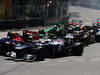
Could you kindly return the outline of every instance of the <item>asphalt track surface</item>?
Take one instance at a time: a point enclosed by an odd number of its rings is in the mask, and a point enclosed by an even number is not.
[[[100,75],[100,43],[95,43],[90,45],[86,47],[85,47],[84,51],[83,56],[75,56],[65,57],[54,59],[46,59],[45,61],[37,62],[29,62],[31,63],[25,62],[15,62],[11,60],[8,60],[8,57],[4,57],[0,56],[0,75]],[[88,22],[88,24],[94,21],[95,21],[95,19],[99,17],[100,11],[95,9],[86,8],[82,7],[78,7],[78,6],[76,7],[70,7],[70,12],[77,12],[79,13],[88,20],[87,18],[91,19]],[[2,31],[0,35],[2,35],[2,38],[5,34],[6,36],[6,31],[4,32]],[[20,34],[21,32],[20,30],[20,32],[18,31]],[[85,16],[86,14],[86,18]]]

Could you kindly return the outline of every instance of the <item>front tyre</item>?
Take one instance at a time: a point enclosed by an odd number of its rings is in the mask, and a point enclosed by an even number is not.
[[[84,44],[78,43],[76,44],[75,44],[70,53],[72,54],[70,55],[78,56],[82,56],[84,48],[83,45]]]

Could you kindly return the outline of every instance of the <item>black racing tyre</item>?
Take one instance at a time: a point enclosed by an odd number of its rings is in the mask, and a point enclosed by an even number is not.
[[[91,38],[90,43],[94,43],[95,41],[95,36],[93,35],[91,35]]]
[[[100,42],[100,36],[95,36],[95,40],[96,42]]]
[[[12,51],[13,47],[11,45],[4,43],[3,43],[0,49],[0,55],[6,56],[6,53]]]
[[[45,49],[44,48],[41,48],[37,49],[35,53],[32,54],[36,56],[36,59],[33,61],[44,61],[45,57]]]
[[[41,53],[41,52],[36,55],[36,60],[34,61],[44,61],[45,57],[44,58],[44,53]]]
[[[64,55],[64,50],[63,45],[55,45],[57,46],[53,46],[52,51],[52,55],[51,53],[52,57],[51,55],[52,58],[56,58],[60,57]]]
[[[84,47],[82,46],[84,45],[80,45],[76,46],[71,49],[70,50],[70,55],[73,56],[82,56]]]
[[[0,48],[0,55],[4,55],[4,53],[1,47]]]
[[[82,56],[84,47],[81,45],[79,47],[78,45],[75,49],[75,56]]]

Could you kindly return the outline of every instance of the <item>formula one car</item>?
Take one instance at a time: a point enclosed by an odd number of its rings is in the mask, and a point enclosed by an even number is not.
[[[28,43],[25,38],[23,38],[20,34],[16,33],[10,33],[10,31],[7,35],[8,38],[4,38],[0,39],[0,47],[1,51],[0,49],[0,54],[6,56],[4,55],[9,56],[13,58],[14,58],[15,61],[16,59],[19,60],[19,59],[22,60],[44,60],[44,56],[40,56],[42,55],[40,54],[44,55],[42,54],[43,52],[41,51],[43,51],[41,47],[35,48],[35,46],[36,45],[32,43]],[[35,49],[33,50],[34,47]]]
[[[71,28],[66,31],[74,35],[75,38],[73,38],[77,41],[81,42],[85,45],[88,45],[94,42],[95,36],[93,32],[94,32],[93,29],[87,29],[87,26],[85,30],[81,30],[80,27],[74,27],[76,28]]]
[[[60,37],[65,35],[65,33],[64,26],[59,26],[55,25],[55,26],[50,28],[39,30],[39,33],[45,36],[46,37],[50,38],[55,37],[59,38]]]

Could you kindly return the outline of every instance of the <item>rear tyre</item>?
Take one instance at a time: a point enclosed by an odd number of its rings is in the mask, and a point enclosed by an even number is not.
[[[72,48],[70,52],[70,55],[77,56],[82,56],[84,47],[82,46],[84,45],[79,44],[81,45],[78,45]]]
[[[82,45],[78,46],[75,48],[75,56],[82,56],[83,52],[83,48],[84,49]]]

